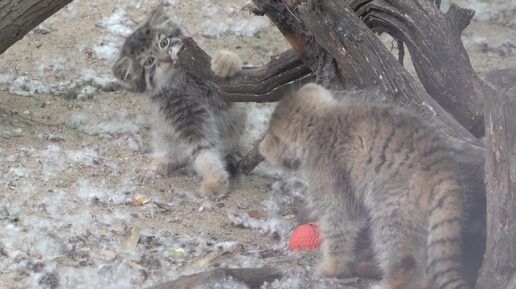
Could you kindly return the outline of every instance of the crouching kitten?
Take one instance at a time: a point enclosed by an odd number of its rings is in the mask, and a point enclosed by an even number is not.
[[[418,288],[469,289],[461,274],[461,233],[465,198],[460,183],[454,159],[447,144],[434,129],[425,125],[419,118],[407,111],[389,105],[366,103],[349,103],[336,101],[327,89],[315,84],[307,84],[294,95],[287,96],[280,101],[273,114],[268,131],[258,148],[268,162],[287,171],[295,173],[307,182],[309,189],[308,199],[323,234],[322,254],[317,270],[322,275],[331,277],[351,275],[354,270],[354,248],[359,233],[365,228],[369,228],[375,261],[382,272],[382,281],[374,288],[389,289]]]
[[[113,67],[113,73],[125,87],[132,91],[144,94],[149,98],[152,105],[153,157],[152,168],[165,175],[185,165],[192,165],[195,171],[202,177],[201,192],[208,197],[227,193],[230,174],[228,160],[233,161],[240,151],[240,138],[246,123],[245,109],[225,100],[201,81],[191,76],[185,71],[172,67],[183,44],[180,39],[182,32],[178,25],[167,14],[164,7],[160,6],[155,10],[147,21],[125,39],[120,56]],[[219,51],[213,59],[211,68],[219,77],[230,77],[239,72],[241,65],[240,59],[234,54],[228,51]]]

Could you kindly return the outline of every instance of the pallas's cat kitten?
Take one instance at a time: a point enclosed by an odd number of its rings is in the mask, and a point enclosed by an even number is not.
[[[323,237],[322,254],[317,270],[324,276],[350,276],[354,270],[354,249],[358,234],[364,227],[369,227],[375,262],[382,271],[382,279],[376,288],[389,289],[417,288],[468,289],[461,272],[461,234],[465,197],[462,190],[454,160],[446,143],[433,128],[426,126],[420,119],[409,112],[395,107],[382,104],[344,102],[335,100],[328,90],[316,84],[307,84],[296,93],[281,100],[274,112],[266,135],[259,145],[259,150],[269,163],[302,177],[309,186],[308,201],[321,228]]]
[[[226,101],[201,82],[184,71],[174,68],[173,64],[182,45],[181,40],[182,30],[167,14],[163,5],[155,10],[147,21],[125,39],[120,56],[113,67],[113,73],[127,89],[147,95],[152,103],[153,157],[152,167],[159,172],[166,174],[180,167],[191,164],[198,175],[202,177],[201,191],[206,197],[227,193],[229,176],[227,160],[239,152],[240,138],[245,126],[246,116],[244,109]],[[212,61],[212,69],[216,75],[223,77],[231,77],[239,71],[241,66],[240,58],[228,51],[219,51]]]

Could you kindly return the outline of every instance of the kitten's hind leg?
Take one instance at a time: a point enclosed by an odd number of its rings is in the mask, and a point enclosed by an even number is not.
[[[371,221],[372,225],[371,230],[374,247],[376,248],[376,258],[380,267],[383,272],[383,277],[379,284],[371,288],[376,289],[421,289],[428,288],[424,281],[427,280],[425,250],[426,246],[425,233],[416,231],[417,225],[405,214],[399,210],[400,205],[391,209],[377,210]]]
[[[201,192],[204,196],[211,199],[219,195],[223,195],[227,193],[229,184],[229,175],[225,168],[225,163],[217,150],[203,150],[196,155],[193,165],[196,172],[202,177]]]
[[[332,205],[324,209],[323,215],[319,222],[323,238],[323,242],[321,248],[322,255],[316,270],[318,274],[327,277],[337,277],[341,278],[352,277],[353,271],[354,250],[356,239],[360,231],[365,225],[365,220],[361,220],[356,217],[350,217],[344,206]]]
[[[170,175],[178,169],[182,167],[182,165],[176,161],[175,157],[174,157],[169,154],[155,154],[152,156],[152,160],[150,165],[150,169],[157,174],[165,177]]]

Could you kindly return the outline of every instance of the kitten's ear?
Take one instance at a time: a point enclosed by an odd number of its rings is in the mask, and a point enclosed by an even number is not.
[[[145,81],[143,77],[143,69],[141,66],[134,62],[134,60],[126,56],[125,56],[118,59],[111,69],[113,74],[125,88],[131,91],[143,93],[145,91],[146,87]]]
[[[291,144],[282,143],[278,138],[274,136],[268,131],[264,137],[259,144],[258,148],[260,153],[271,165],[279,167],[290,170],[297,170],[301,164],[300,158],[296,155],[296,151],[293,145]]]
[[[162,30],[166,35],[175,37],[182,36],[183,32],[179,25],[173,21],[171,16],[169,12],[168,12],[164,3],[161,3],[158,7],[154,9],[147,23],[148,26],[153,29]]]
[[[322,86],[314,83],[308,83],[299,90],[294,97],[294,102],[304,107],[316,108],[318,106],[328,104],[332,104],[336,102],[330,91]]]
[[[127,57],[121,57],[123,58],[119,58],[113,66],[112,69],[113,75],[118,79],[125,82],[128,81],[128,77],[130,74],[130,70],[132,65],[131,63],[131,59]]]
[[[152,12],[147,22],[151,26],[155,26],[163,22],[167,19],[167,16],[165,12],[165,7],[164,3],[160,3]]]

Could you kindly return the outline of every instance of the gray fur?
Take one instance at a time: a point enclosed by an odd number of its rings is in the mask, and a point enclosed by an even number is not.
[[[223,99],[206,85],[186,72],[173,67],[173,63],[177,58],[177,53],[181,48],[181,29],[167,14],[164,7],[160,6],[152,14],[148,21],[127,37],[123,45],[120,57],[113,67],[113,73],[125,87],[129,90],[147,95],[152,104],[153,132],[154,168],[165,174],[184,165],[193,164],[197,173],[203,177],[202,191],[209,196],[226,192],[229,174],[226,170],[225,156],[240,153],[240,137],[245,126],[246,116],[244,109]],[[240,68],[232,65],[233,70],[224,75],[230,77]],[[228,59],[236,63],[241,63],[233,59]]]
[[[426,125],[410,112],[391,106],[377,103],[339,102],[325,89],[315,84],[306,84],[296,95],[284,97],[274,111],[268,132],[258,148],[268,162],[296,174],[309,185],[308,202],[312,207],[323,234],[322,255],[318,268],[320,274],[331,277],[352,275],[359,271],[355,251],[359,235],[367,228],[370,232],[375,264],[381,269],[384,278],[376,288],[387,289],[465,289],[469,288],[461,273],[461,233],[466,201],[454,158],[448,145],[433,128]],[[374,270],[376,266],[364,266]]]

